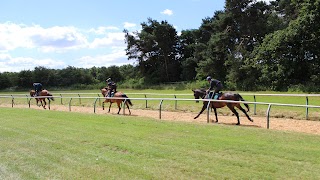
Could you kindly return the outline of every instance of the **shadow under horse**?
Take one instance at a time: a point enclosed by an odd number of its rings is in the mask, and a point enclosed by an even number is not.
[[[45,109],[47,108],[45,107],[46,105],[47,104],[45,99],[47,98],[50,102],[50,100],[54,101],[54,98],[52,97],[40,97],[43,96],[53,96],[49,91],[45,90],[40,91],[39,93],[39,97],[34,95],[36,95],[36,94],[35,90],[30,90],[30,96],[33,97],[38,97],[34,99],[36,99],[36,102],[39,107],[40,105],[38,105],[39,100],[41,103],[41,106]]]
[[[121,92],[115,92],[113,97],[107,97],[108,94],[110,89],[106,89],[104,88],[100,90],[102,94],[105,98],[104,102],[102,102],[102,106],[104,111],[104,103],[106,103],[110,102],[108,113],[110,112],[110,110],[112,103],[117,103],[118,109],[119,109],[117,114],[119,114],[119,113],[121,109],[121,103],[124,102],[127,107],[129,111],[129,115],[131,115],[131,111],[130,110],[129,105],[131,106],[133,105],[130,99],[128,99],[128,98],[129,97]],[[127,99],[120,99],[122,98],[127,98]]]
[[[216,108],[221,108],[227,106],[234,114],[237,118],[237,124],[235,125],[240,125],[240,120],[238,112],[235,110],[235,106],[236,107],[242,111],[245,114],[249,121],[253,122],[253,118],[252,120],[247,113],[248,111],[249,113],[249,105],[245,103],[242,103],[246,106],[247,110],[247,111],[243,108],[241,107],[240,102],[238,103],[229,102],[207,101],[203,101],[203,106],[200,112],[199,113],[194,119],[197,119],[206,108],[207,108],[208,104],[209,103],[210,103],[209,106],[214,109],[216,120],[217,123],[218,121],[217,112]],[[241,101],[245,101],[240,94],[236,93],[227,92],[225,93],[221,93],[218,98],[218,100],[222,100]],[[205,90],[203,89],[194,89],[196,90],[192,90],[194,94],[195,99],[204,98],[202,99],[207,99],[208,97]]]

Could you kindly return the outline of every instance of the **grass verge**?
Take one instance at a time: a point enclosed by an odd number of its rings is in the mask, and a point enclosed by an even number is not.
[[[234,126],[190,124],[179,122],[166,122],[152,119],[123,116],[87,114],[68,112],[46,111],[27,109],[0,108],[0,179],[320,179],[320,136]]]

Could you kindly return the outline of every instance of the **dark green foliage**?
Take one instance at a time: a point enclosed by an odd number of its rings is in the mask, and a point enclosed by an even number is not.
[[[26,70],[16,73],[0,73],[0,89],[7,89],[11,87],[26,89],[32,87],[32,82],[42,82],[45,87],[79,88],[98,87],[106,86],[105,81],[109,76],[120,85],[126,88],[135,88],[140,89],[160,86],[164,84],[172,84],[178,82],[204,82],[206,76],[210,75],[222,81],[226,90],[245,90],[252,91],[263,90],[320,92],[320,74],[320,0],[311,0],[307,1],[297,0],[278,0],[272,1],[268,4],[263,1],[251,0],[226,0],[224,10],[213,12],[212,17],[204,17],[202,23],[198,29],[182,30],[179,34],[174,27],[166,21],[157,21],[150,18],[145,22],[141,23],[141,31],[131,32],[124,30],[127,45],[126,52],[129,60],[136,60],[137,66],[130,65],[105,67],[93,67],[89,69],[70,67],[58,70],[50,69],[43,67],[36,67],[34,71]]]

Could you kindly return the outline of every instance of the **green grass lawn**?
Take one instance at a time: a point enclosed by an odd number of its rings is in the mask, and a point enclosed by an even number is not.
[[[297,133],[276,131],[258,128],[250,128],[243,126],[235,126],[199,124],[176,122],[168,122],[146,118],[127,116],[86,114],[82,113],[34,110],[36,109],[0,108],[0,179],[320,179],[320,136]]]
[[[52,103],[52,107],[56,104],[62,104],[67,106],[71,103],[71,106],[83,106],[92,107],[97,97],[102,97],[100,91],[101,90],[79,90],[75,91],[52,91],[53,96],[60,96]],[[191,90],[159,90],[145,89],[147,90],[118,89],[128,95],[129,98],[169,98],[190,99],[194,99],[193,94]],[[281,92],[239,92],[246,101],[253,102],[279,103],[284,104],[291,104],[306,105],[306,97],[302,96],[300,97],[292,96],[294,97],[286,96],[263,96],[258,94],[285,94]],[[273,106],[272,105],[270,116],[273,117],[299,119],[306,119],[307,109],[304,107]],[[202,103],[197,104],[193,101],[183,101],[165,100],[163,102],[162,109],[169,111],[195,112],[196,113],[201,109]],[[133,100],[133,109],[159,109],[160,100],[148,100],[147,102],[144,100]],[[19,98],[14,99],[14,104],[23,104],[28,105],[27,92],[1,92],[1,94],[13,95],[20,94]],[[250,104],[251,112],[249,113],[259,116],[265,116],[269,105],[258,105]],[[308,118],[311,120],[320,120],[320,108],[308,108]],[[308,97],[308,104],[320,106],[320,97]],[[10,98],[0,98],[0,104],[12,104],[12,99]],[[223,108],[218,110],[224,114],[232,114],[228,108]],[[103,99],[99,99],[96,104],[99,108]],[[255,100],[252,94],[256,95]],[[35,100],[30,102],[34,104]],[[84,97],[92,97],[90,98],[82,98]]]

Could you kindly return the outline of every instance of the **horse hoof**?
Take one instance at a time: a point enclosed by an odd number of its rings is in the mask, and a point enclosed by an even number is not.
[[[238,125],[240,125],[240,123],[235,124]]]
[[[194,119],[197,119],[199,117],[194,117]]]

